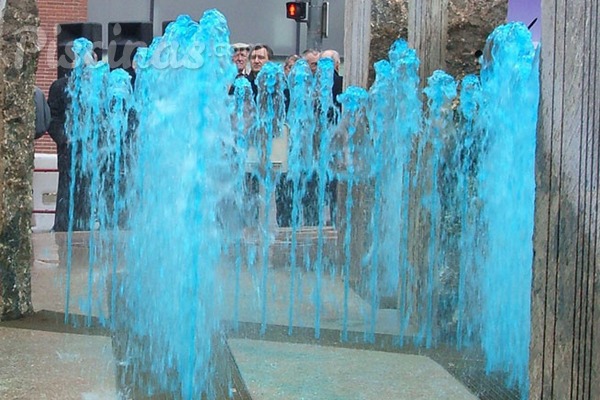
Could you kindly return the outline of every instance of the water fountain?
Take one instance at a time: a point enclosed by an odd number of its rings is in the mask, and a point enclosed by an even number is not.
[[[138,51],[135,90],[122,70],[108,71],[106,64],[77,63],[69,89],[74,102],[68,125],[75,141],[73,157],[80,157],[82,172],[90,183],[89,296],[81,301],[84,310],[122,334],[117,342],[119,363],[134,376],[124,390],[143,390],[146,396],[175,392],[180,398],[218,397],[213,378],[219,368],[216,355],[225,346],[223,333],[243,322],[256,323],[263,336],[272,325],[286,326],[289,336],[306,327],[317,340],[325,329],[338,331],[342,342],[358,331],[365,342],[373,343],[381,333],[392,336],[396,346],[434,347],[447,346],[484,356],[486,373],[499,373],[526,398],[528,389],[529,298],[531,279],[534,179],[533,167],[538,94],[537,56],[527,29],[519,23],[500,26],[488,39],[480,77],[468,76],[459,83],[442,71],[435,71],[420,94],[416,53],[401,39],[390,48],[389,59],[376,63],[377,79],[369,91],[351,86],[340,97],[343,112],[337,117],[331,96],[332,62],[323,59],[314,78],[305,63],[299,61],[288,78],[290,106],[285,114],[286,79],[280,66],[268,63],[257,78],[259,93],[254,103],[248,82],[236,80],[233,97],[228,94],[235,72],[230,58],[228,25],[221,14],[212,9],[197,23],[181,15],[147,50]],[[287,179],[292,190],[292,227],[279,230],[274,224],[270,204],[279,179]],[[326,226],[326,183],[335,177],[340,183],[339,215],[334,228]],[[260,182],[258,219],[244,196],[247,173]],[[303,200],[312,193],[318,212],[316,226],[307,227]],[[91,51],[90,43],[80,38],[73,47],[81,62]],[[356,189],[373,193],[369,205],[352,203]],[[283,137],[290,146],[282,162],[273,150]],[[283,246],[289,251],[289,258],[276,257]],[[67,300],[66,318],[74,310]],[[385,323],[382,314],[394,315]]]

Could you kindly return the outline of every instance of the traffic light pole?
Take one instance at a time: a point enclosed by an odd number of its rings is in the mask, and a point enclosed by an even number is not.
[[[301,29],[301,23],[300,21],[296,21],[296,37],[295,50],[295,54],[299,55],[300,53],[300,49]]]
[[[310,0],[308,1],[286,2],[286,14],[287,18],[296,20],[296,54],[300,53],[300,36],[301,34],[300,23],[307,22],[307,49],[321,50],[323,38],[328,37],[329,2],[322,0]]]
[[[323,37],[323,0],[310,0],[308,7],[307,37],[307,48],[310,49],[321,50]]]

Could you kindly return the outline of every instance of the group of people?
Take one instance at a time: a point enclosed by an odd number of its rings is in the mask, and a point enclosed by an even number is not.
[[[57,146],[57,152],[59,176],[54,231],[66,231],[69,227],[69,219],[71,172],[72,159],[70,142],[65,127],[66,116],[70,101],[67,91],[68,75],[56,80],[49,89],[48,102],[51,118],[47,117],[48,107],[44,101],[47,122],[36,134],[36,139],[47,131]],[[257,90],[256,79],[263,66],[274,59],[274,52],[268,45],[262,44],[251,45],[244,43],[234,43],[232,47],[232,61],[237,69],[236,79],[247,79],[256,98]],[[342,78],[339,73],[340,57],[337,51],[333,50],[317,51],[309,48],[300,55],[292,55],[286,58],[283,69],[287,76],[300,58],[305,60],[313,74],[316,74],[318,59],[329,58],[333,60],[334,70],[332,93],[334,104],[339,110],[340,106],[336,98],[342,91]],[[292,225],[292,184],[286,178],[286,174],[282,174],[276,185],[276,205],[278,225],[284,227]],[[305,225],[317,225],[319,221],[317,198],[318,178],[316,172],[308,177],[302,201]],[[72,226],[72,230],[84,230],[90,211],[86,209],[88,202],[77,200],[86,197],[85,193],[79,193],[80,189],[76,183],[73,213],[76,221]],[[326,185],[326,197],[330,210],[330,219],[326,223],[332,223],[335,219],[337,183],[335,179],[328,179]],[[246,180],[246,191],[258,195],[259,186],[256,177],[249,174]],[[40,98],[41,90],[36,90],[36,103]],[[80,226],[78,221],[85,224]]]
[[[254,93],[256,93],[255,79],[262,68],[266,63],[273,60],[274,52],[268,45],[262,44],[257,44],[253,46],[245,43],[236,43],[232,45],[233,51],[232,59],[237,68],[237,78],[247,78],[251,83]],[[294,54],[287,57],[284,62],[283,69],[287,76],[298,59],[305,59],[313,74],[316,73],[318,60],[325,58],[329,58],[333,60],[334,64],[334,83],[332,89],[333,98],[337,105],[336,96],[341,93],[343,88],[343,79],[339,73],[340,63],[340,56],[337,51],[330,49],[321,52],[313,49],[307,49],[300,55]]]
[[[233,51],[232,60],[237,68],[237,79],[248,79],[255,97],[257,93],[256,77],[266,63],[273,60],[273,51],[268,45],[258,44],[251,46],[245,43],[236,43],[232,45]],[[337,97],[343,91],[343,79],[339,72],[340,64],[340,56],[338,52],[331,49],[320,51],[313,49],[307,49],[299,55],[295,54],[288,56],[283,63],[283,69],[286,76],[290,73],[296,62],[301,59],[305,60],[312,73],[316,74],[319,59],[328,58],[332,60],[334,68],[333,73],[332,98],[335,106],[339,111],[341,107]],[[282,172],[276,184],[275,195],[277,224],[281,227],[288,227],[292,225],[293,185],[287,178],[286,174]],[[307,177],[302,198],[303,221],[304,225],[313,226],[319,225],[318,185],[318,175],[313,172]],[[325,187],[325,199],[330,211],[328,220],[323,222],[328,225],[334,225],[337,212],[337,179],[328,177]],[[246,180],[247,190],[255,196],[258,192],[258,183],[256,178],[249,175]]]

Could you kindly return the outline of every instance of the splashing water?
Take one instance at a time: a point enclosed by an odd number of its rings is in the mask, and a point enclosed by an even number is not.
[[[232,168],[230,158],[235,141],[228,114],[217,110],[227,110],[227,90],[235,72],[229,60],[229,35],[223,15],[209,11],[198,24],[182,16],[170,28],[162,39],[152,44],[146,57],[151,60],[158,58],[159,64],[150,63],[137,82],[147,95],[139,122],[134,182],[135,194],[129,201],[130,227],[123,287],[132,320],[127,322],[134,337],[147,338],[151,352],[145,354],[141,362],[158,381],[145,383],[153,390],[180,393],[183,398],[192,398],[209,384],[210,358],[220,323],[216,313],[221,300],[216,280],[216,268],[222,256],[224,217],[220,213],[232,196],[233,189],[239,186],[238,176],[230,174]],[[178,68],[178,63],[193,63],[192,67]],[[128,357],[140,357],[135,351]]]
[[[507,372],[511,383],[517,382],[525,394],[528,386],[528,354],[530,335],[530,285],[532,278],[534,200],[535,196],[534,162],[535,158],[535,133],[539,92],[539,55],[532,45],[530,33],[520,24],[509,24],[497,28],[487,40],[481,77],[483,94],[480,115],[476,125],[478,130],[485,133],[481,143],[482,148],[478,181],[482,206],[482,219],[487,225],[487,243],[485,248],[478,247],[477,264],[480,269],[478,286],[484,294],[481,317],[481,340],[486,356],[488,370],[503,370]],[[496,351],[502,345],[503,352]]]
[[[71,198],[83,188],[89,193],[86,212],[76,212],[71,203],[68,245],[72,244],[72,230],[89,229],[89,294],[80,303],[88,316],[97,315],[116,332],[119,362],[138,370],[133,383],[145,396],[173,392],[182,398],[217,397],[213,381],[216,348],[223,345],[224,319],[236,330],[242,320],[257,323],[264,335],[272,324],[286,325],[291,336],[297,326],[310,327],[318,340],[323,329],[337,329],[345,342],[352,332],[362,332],[365,341],[375,342],[379,332],[393,335],[400,347],[407,341],[428,348],[447,343],[485,356],[487,373],[503,372],[508,386],[518,388],[524,399],[528,393],[529,302],[532,258],[535,135],[538,97],[538,59],[527,29],[521,24],[502,25],[490,36],[482,60],[481,77],[469,75],[460,82],[442,71],[435,71],[421,94],[416,53],[401,39],[390,48],[389,59],[375,63],[376,79],[369,91],[351,86],[339,97],[340,115],[332,99],[333,61],[322,59],[314,76],[304,60],[298,61],[286,79],[280,64],[267,63],[256,78],[257,97],[247,79],[235,79],[226,20],[212,9],[197,23],[186,16],[179,17],[148,49],[138,49],[135,89],[124,70],[109,71],[106,63],[90,63],[91,44],[81,38],[74,43],[77,62],[68,85],[72,104],[67,123],[73,145],[71,176],[80,176],[70,184]],[[335,251],[331,254],[326,224],[327,184],[336,178],[341,186]],[[274,227],[270,203],[273,196],[291,202],[288,227]],[[382,308],[393,309],[395,318],[391,326],[381,326]],[[284,163],[274,160],[275,147],[284,141],[288,149]],[[289,233],[288,254],[278,249],[281,232]],[[108,282],[108,297],[100,288]],[[257,193],[248,187],[258,181]],[[67,291],[66,315],[71,308]],[[283,221],[279,208],[275,220]]]

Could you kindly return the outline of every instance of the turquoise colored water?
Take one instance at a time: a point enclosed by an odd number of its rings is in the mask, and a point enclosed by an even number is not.
[[[341,113],[332,101],[333,61],[320,59],[315,76],[304,61],[298,61],[288,77],[279,64],[266,63],[257,78],[257,96],[246,79],[235,79],[226,20],[213,9],[196,22],[182,15],[147,49],[138,50],[135,89],[124,70],[109,71],[107,64],[90,62],[91,44],[81,38],[74,43],[78,59],[69,88],[73,105],[66,125],[73,142],[72,174],[82,173],[89,185],[89,217],[85,225],[90,230],[89,295],[79,301],[90,316],[99,313],[102,321],[141,340],[128,344],[124,362],[137,362],[152,379],[141,382],[148,394],[169,391],[191,400],[201,392],[213,397],[211,356],[225,328],[224,319],[236,330],[250,307],[263,335],[275,320],[297,336],[297,326],[309,326],[318,340],[324,327],[339,329],[341,340],[348,340],[350,331],[360,330],[366,342],[376,342],[382,308],[395,310],[394,334],[398,347],[408,343],[429,348],[449,344],[462,351],[483,353],[488,373],[504,372],[508,386],[515,387],[527,398],[533,218],[535,137],[539,86],[537,53],[523,24],[506,24],[492,32],[481,60],[481,74],[458,80],[437,70],[420,89],[417,53],[402,39],[392,45],[388,59],[375,63],[376,80],[369,90],[350,86],[339,98]],[[290,207],[288,254],[279,248],[271,201],[285,191]],[[335,256],[328,250],[329,182],[336,179],[339,185],[337,235]],[[288,143],[287,165],[282,167],[272,157],[282,139]],[[312,247],[303,245],[311,216]],[[272,264],[282,253],[287,257],[282,266]],[[67,291],[66,315],[73,308]],[[103,304],[110,304],[108,315],[103,312]],[[73,220],[67,240],[72,240]]]

